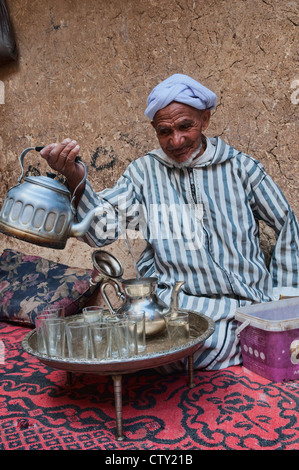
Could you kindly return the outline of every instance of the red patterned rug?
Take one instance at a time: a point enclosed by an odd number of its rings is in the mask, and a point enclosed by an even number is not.
[[[161,376],[152,369],[123,377],[123,424],[125,440],[120,442],[115,439],[115,416],[113,386],[111,377],[88,374],[76,374],[72,385],[67,385],[66,372],[51,369],[40,363],[38,359],[28,354],[23,350],[21,342],[28,329],[11,324],[0,322],[0,450],[143,450],[154,451],[163,449],[167,451],[208,450],[299,450],[299,382],[273,383],[239,367],[212,372],[195,371],[195,386],[192,390],[188,386],[187,374],[177,373],[167,376]]]

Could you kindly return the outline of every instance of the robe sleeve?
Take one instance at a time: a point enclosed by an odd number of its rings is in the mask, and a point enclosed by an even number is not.
[[[94,218],[86,234],[82,239],[91,246],[104,246],[110,244],[119,238],[127,229],[138,230],[140,218],[140,214],[142,207],[135,192],[135,188],[131,180],[128,176],[123,175],[112,188],[106,189],[98,193],[94,191],[89,181],[86,181],[85,190],[79,203],[77,210],[77,217],[78,221],[82,221],[90,209],[101,206],[103,209],[103,215]]]
[[[258,219],[263,221],[274,230],[277,238],[276,243],[271,259],[269,268],[273,281],[274,288],[290,287],[299,288],[299,228],[298,221],[294,213],[282,192],[270,177],[266,175],[255,189],[255,204],[254,211],[255,215]]]

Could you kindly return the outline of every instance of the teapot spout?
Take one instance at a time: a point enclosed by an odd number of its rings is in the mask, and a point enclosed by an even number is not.
[[[185,281],[176,281],[172,291],[171,297],[171,301],[170,304],[169,309],[163,312],[166,315],[170,315],[168,314],[175,316],[178,311],[178,294],[180,289],[183,284],[185,284]]]
[[[70,236],[73,237],[81,237],[85,235],[89,228],[94,218],[105,214],[106,210],[102,207],[100,206],[92,209],[87,213],[82,221],[78,223],[73,223],[70,228]]]

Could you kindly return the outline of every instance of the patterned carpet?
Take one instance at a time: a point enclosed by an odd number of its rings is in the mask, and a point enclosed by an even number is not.
[[[29,329],[7,323],[0,323],[0,450],[133,450],[164,451],[211,450],[299,450],[299,382],[273,383],[239,367],[213,372],[195,371],[195,386],[192,390],[188,386],[187,374],[177,373],[167,376],[162,376],[152,370],[145,371],[123,377],[123,424],[125,440],[121,442],[115,439],[115,417],[113,383],[111,377],[88,374],[76,374],[72,385],[67,384],[65,372],[48,368],[23,350],[21,341]]]

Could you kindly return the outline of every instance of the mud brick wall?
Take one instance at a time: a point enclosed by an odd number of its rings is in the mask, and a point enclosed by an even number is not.
[[[298,189],[299,185],[298,137],[299,87],[298,2],[285,0],[52,0],[7,0],[19,51],[19,61],[0,68],[0,82],[3,88],[0,110],[0,200],[1,206],[9,188],[16,182],[20,172],[17,160],[22,150],[28,147],[58,141],[68,136],[79,141],[82,151],[82,158],[88,167],[90,180],[98,190],[114,184],[129,162],[158,145],[153,130],[144,114],[147,95],[157,83],[171,74],[178,72],[189,74],[216,92],[219,98],[207,135],[219,135],[229,143],[259,159],[283,191],[299,217]],[[28,253],[37,254],[72,265],[91,267],[91,248],[72,238],[63,251],[41,248],[0,235],[1,248],[12,247]],[[121,241],[109,247],[121,260],[128,275],[131,268],[125,243]],[[38,172],[46,171],[36,153],[27,156],[26,164],[30,165]],[[133,240],[133,248],[136,253],[142,249],[143,241]]]

